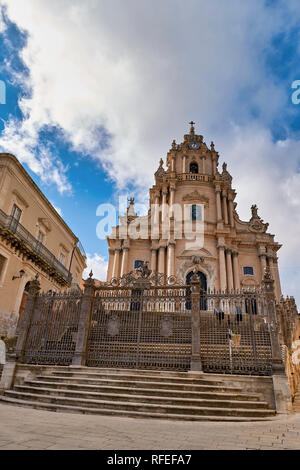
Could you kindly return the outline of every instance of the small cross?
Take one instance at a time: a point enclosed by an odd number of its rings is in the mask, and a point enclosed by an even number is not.
[[[189,124],[192,126],[194,126],[195,122],[191,121]]]

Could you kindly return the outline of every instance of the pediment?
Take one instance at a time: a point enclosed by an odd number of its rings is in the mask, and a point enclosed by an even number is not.
[[[197,190],[196,190],[192,192],[184,196],[183,196],[182,200],[184,201],[188,201],[192,202],[196,201],[208,206],[209,204],[209,198],[200,194]]]
[[[39,218],[38,220],[39,224],[43,225],[45,229],[49,232],[50,232],[52,228],[51,221],[47,218]]]

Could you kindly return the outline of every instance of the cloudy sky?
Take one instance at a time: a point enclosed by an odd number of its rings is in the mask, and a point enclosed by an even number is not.
[[[237,0],[143,0],[0,0],[0,78],[7,84],[7,104],[0,106],[0,150],[14,153],[81,240],[88,254],[89,266],[100,279],[106,278],[107,244],[96,237],[97,207],[100,203],[115,202],[120,194],[136,197],[139,202],[144,200],[160,158],[165,156],[174,138],[180,142],[192,118],[196,123],[196,131],[204,136],[206,142],[214,141],[222,161],[227,161],[237,192],[238,212],[242,219],[249,220],[251,204],[257,203],[260,214],[283,247],[280,251],[280,266],[283,290],[286,295],[295,295],[300,306],[300,252],[299,248],[300,214],[300,106],[292,103],[292,82],[300,78],[300,0],[252,0],[248,2]]]

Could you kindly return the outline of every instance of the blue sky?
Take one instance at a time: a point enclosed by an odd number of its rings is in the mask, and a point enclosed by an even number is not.
[[[0,0],[2,19],[0,23],[0,78],[7,84],[7,105],[0,105],[0,151],[13,152],[80,239],[89,257],[89,264],[102,279],[106,270],[107,250],[106,242],[96,237],[97,207],[101,203],[116,202],[119,195],[134,196],[141,202],[145,201],[160,159],[165,157],[173,139],[180,141],[192,118],[196,123],[196,131],[203,135],[206,142],[214,141],[222,162],[226,161],[234,178],[233,185],[238,192],[238,212],[242,219],[249,220],[251,204],[257,203],[260,214],[283,247],[280,254],[280,266],[284,293],[297,296],[299,305],[300,259],[298,244],[300,225],[300,107],[291,103],[292,82],[300,78],[300,6],[297,0],[241,2],[237,1],[171,0],[142,3],[137,1],[54,0],[50,3],[45,0]]]

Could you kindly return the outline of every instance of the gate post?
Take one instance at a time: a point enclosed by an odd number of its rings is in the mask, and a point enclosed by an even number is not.
[[[11,358],[4,366],[0,383],[0,389],[11,389],[13,385],[16,371],[17,362],[23,359],[27,339],[33,314],[35,309],[36,304],[36,300],[38,296],[40,289],[40,284],[38,280],[38,274],[35,279],[29,284],[28,298],[19,329],[19,333],[16,346],[16,351],[14,359]]]
[[[92,277],[93,273],[91,272],[88,279],[84,282],[84,291],[82,299],[79,320],[78,329],[75,352],[73,358],[72,362],[72,366],[83,366],[86,364],[87,346],[87,341],[89,330],[90,325],[93,302],[95,294],[95,282]]]
[[[200,279],[195,272],[191,278],[191,312],[192,334],[192,346],[191,367],[191,371],[202,371],[201,357],[200,352],[200,290],[201,284]]]
[[[38,275],[36,275],[35,279],[29,283],[28,296],[27,300],[26,305],[20,327],[16,347],[16,360],[19,361],[23,359],[25,348],[30,326],[32,318],[35,308],[37,298],[39,294],[40,288],[41,290],[40,284],[38,280]]]
[[[274,281],[270,273],[270,269],[267,268],[262,282],[266,305],[267,307],[267,319],[269,326],[271,344],[272,358],[273,382],[273,386],[276,408],[277,413],[286,413],[290,411],[292,406],[291,399],[291,395],[288,377],[285,373],[285,367],[283,363],[281,352],[280,339],[279,322],[277,316],[275,300]]]
[[[272,364],[273,374],[280,375],[285,373],[284,365],[282,360],[280,343],[279,326],[279,322],[277,317],[275,300],[274,281],[268,269],[266,269],[262,283],[263,287],[264,295],[267,308],[267,319],[269,326],[272,354]]]

